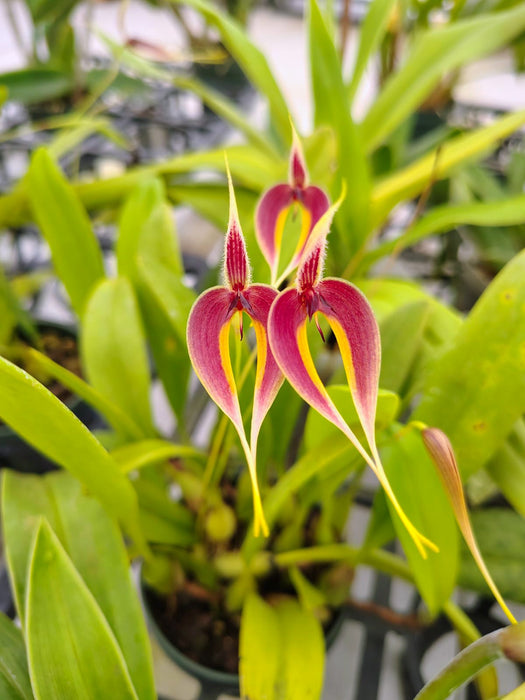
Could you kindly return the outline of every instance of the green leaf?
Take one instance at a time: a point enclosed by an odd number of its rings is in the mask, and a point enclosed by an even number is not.
[[[4,700],[33,700],[33,696],[28,671],[25,646],[21,631],[17,628],[13,622],[2,613],[0,613],[0,696]]]
[[[181,425],[183,425],[187,386],[190,370],[190,364],[186,343],[186,328],[188,316],[196,295],[184,284],[175,249],[172,227],[153,226],[155,219],[151,218],[143,233],[137,266],[138,274],[137,291],[145,327],[157,369],[167,395]]]
[[[4,73],[0,76],[0,85],[7,90],[9,100],[20,102],[26,105],[36,104],[45,101],[59,98],[71,92],[74,86],[74,79],[72,75],[50,68],[28,68],[20,70]]]
[[[333,126],[338,146],[338,175],[334,184],[333,196],[339,196],[343,181],[346,185],[347,195],[337,214],[338,226],[350,240],[341,240],[341,251],[346,257],[360,248],[369,231],[370,181],[369,173],[359,129],[354,123],[351,116],[338,55],[316,1],[310,0],[309,9],[309,36],[311,76],[315,105],[315,127],[325,124]]]
[[[150,372],[146,349],[146,341],[138,306],[132,286],[128,279],[123,276],[102,281],[95,289],[89,299],[85,310],[83,328],[81,339],[81,354],[88,379],[95,389],[109,401],[116,403],[122,411],[128,414],[137,425],[141,427],[144,436],[153,436],[155,432],[152,421],[150,402]]]
[[[491,283],[473,309],[457,334],[455,344],[437,360],[427,380],[423,398],[413,417],[431,426],[438,427],[447,434],[454,448],[461,473],[466,478],[482,467],[502,445],[517,420],[525,411],[525,325],[522,320],[525,301],[525,251],[514,258]]]
[[[394,4],[394,0],[373,0],[369,5],[366,15],[360,29],[359,38],[359,42],[356,59],[352,71],[352,76],[348,88],[348,95],[349,103],[352,104],[355,95],[366,67],[371,57],[380,45],[385,34]]]
[[[7,100],[8,96],[8,90],[6,86],[0,84],[0,108],[2,107]]]
[[[289,109],[283,96],[262,52],[252,43],[240,25],[213,5],[203,0],[184,0],[184,3],[196,9],[206,20],[217,28],[224,44],[251,82],[261,93],[268,100],[272,124],[285,149],[291,144],[291,132],[289,118]]]
[[[145,225],[156,209],[162,207],[164,200],[163,184],[158,178],[146,177],[135,187],[132,193],[123,206],[118,227],[118,237],[116,247],[117,260],[119,273],[133,281],[136,277],[136,263],[140,239]]]
[[[61,366],[42,353],[32,348],[28,348],[27,353],[31,366],[41,370],[44,374],[58,380],[61,384],[101,413],[115,431],[124,437],[137,440],[141,438],[143,433],[140,427],[133,421],[131,417],[112,401],[108,399],[77,375]]]
[[[520,418],[515,425],[511,433],[503,445],[486,465],[487,472],[491,478],[497,485],[505,497],[520,514],[525,517],[525,422]]]
[[[429,236],[450,231],[460,225],[487,226],[512,226],[524,223],[525,219],[525,194],[514,197],[497,201],[477,202],[462,204],[455,204],[449,203],[432,209],[411,226],[398,238],[381,244],[376,248],[365,255],[359,267],[360,271],[368,269],[376,261],[393,253],[397,254],[406,248]]]
[[[276,687],[280,662],[280,646],[279,623],[276,610],[255,594],[250,594],[243,607],[240,634],[240,647],[239,651],[240,661],[239,671],[241,684],[241,695],[252,700],[277,700]]]
[[[28,571],[26,635],[31,679],[36,696],[41,700],[71,697],[88,700],[98,697],[111,697],[134,700],[138,699],[121,651],[107,621],[89,590],[76,570],[46,521],[42,521],[37,531]]]
[[[372,150],[382,143],[387,136],[424,101],[443,76],[463,65],[499,49],[525,29],[525,6],[520,5],[508,11],[487,14],[455,22],[443,27],[433,27],[421,33],[408,53],[402,67],[388,80],[370,109],[363,123],[362,136],[368,150]]]
[[[479,157],[499,140],[506,137],[525,123],[525,111],[520,111],[500,118],[490,125],[469,133],[452,138],[438,150],[434,150],[401,170],[384,178],[375,185],[372,192],[372,221],[375,228],[386,219],[396,204],[419,194],[431,183],[446,177],[455,166],[475,157]]]
[[[88,217],[73,190],[45,149],[39,149],[34,155],[27,176],[27,180],[31,205],[36,220],[50,247],[55,268],[69,295],[73,307],[78,315],[82,316],[88,295],[97,281],[104,277],[102,256]]]
[[[502,595],[506,598],[516,602],[525,603],[525,562],[523,556],[525,541],[525,519],[510,509],[496,508],[488,508],[471,512],[471,521],[482,556]],[[465,546],[462,550],[460,573],[458,583],[464,588],[487,594],[489,590],[476,564]]]
[[[395,436],[381,451],[383,464],[388,478],[401,506],[414,526],[439,547],[439,553],[430,552],[424,560],[389,500],[388,505],[393,523],[406,555],[417,586],[431,614],[435,616],[450,596],[456,582],[458,563],[459,540],[454,515],[435,468],[424,447],[418,432],[410,431],[401,436]]]
[[[116,461],[123,473],[124,473],[166,460],[184,457],[195,458],[202,458],[205,456],[195,448],[171,443],[163,440],[146,440],[139,442],[125,445],[114,450],[111,453],[112,458]]]
[[[280,601],[276,608],[282,641],[282,689],[279,697],[288,700],[316,700],[320,697],[323,683],[325,648],[322,629],[320,624],[313,614],[301,608],[297,601],[290,599]]]
[[[132,486],[109,455],[91,433],[61,401],[23,370],[0,357],[0,418],[39,451],[69,471],[84,484],[87,489],[100,500],[110,514],[118,518],[135,541],[136,545],[144,551],[145,544],[137,527],[138,517],[137,498]]]
[[[136,591],[130,576],[128,556],[119,529],[97,501],[84,493],[80,484],[68,474],[57,472],[41,477],[6,471],[3,478],[3,519],[7,556],[21,620],[25,618],[23,607],[28,582],[26,578],[27,563],[36,528],[41,517],[45,517],[59,536],[70,558],[103,612],[121,648],[140,699],[155,699],[152,675],[151,654],[146,630]]]

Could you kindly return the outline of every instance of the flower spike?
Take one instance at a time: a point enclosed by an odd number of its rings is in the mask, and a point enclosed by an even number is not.
[[[188,321],[187,332],[188,350],[193,367],[200,381],[212,399],[232,422],[238,434],[247,461],[252,483],[255,533],[268,535],[268,527],[264,517],[256,473],[256,457],[257,439],[262,422],[282,383],[283,377],[270,350],[267,339],[267,322],[269,310],[277,294],[276,290],[266,285],[250,284],[250,269],[245,243],[238,216],[231,178],[228,171],[230,194],[230,215],[228,229],[225,240],[224,277],[225,285],[211,288],[200,295],[193,305]],[[242,341],[242,313],[249,316],[255,328],[257,347],[257,363],[250,443],[246,436],[231,362],[229,340],[230,327],[237,313],[239,317]]]
[[[493,595],[512,624],[516,624],[516,620],[505,603],[485,564],[478,546],[470,521],[462,484],[456,460],[452,446],[446,434],[437,428],[423,427],[422,436],[425,447],[436,467],[439,476],[450,502],[458,524],[465,541],[474,559]]]
[[[271,269],[272,284],[276,283],[278,273],[280,252],[284,227],[289,211],[294,205],[300,207],[302,219],[301,231],[295,251],[281,278],[285,278],[297,265],[302,254],[307,240],[316,224],[329,207],[329,200],[324,191],[318,187],[309,185],[306,165],[301,145],[296,132],[292,125],[293,141],[289,164],[289,184],[278,184],[266,191],[258,204],[255,217],[255,227],[258,243]]]
[[[286,378],[303,399],[344,433],[375,473],[405,526],[411,535],[422,556],[426,556],[425,547],[438,551],[436,546],[416,529],[402,509],[389,483],[380,459],[375,440],[375,423],[381,350],[378,326],[367,300],[359,290],[347,281],[335,278],[322,279],[322,266],[327,234],[337,203],[326,214],[301,261],[295,288],[289,288],[281,293],[272,305],[268,326],[270,344],[276,360]],[[321,313],[328,322],[337,339],[354,404],[371,451],[371,456],[345,421],[332,401],[316,370],[308,344],[307,333],[307,321]]]

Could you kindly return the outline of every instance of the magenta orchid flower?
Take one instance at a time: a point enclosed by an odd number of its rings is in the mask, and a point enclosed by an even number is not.
[[[257,207],[255,217],[255,227],[258,243],[270,267],[272,283],[277,286],[278,268],[283,232],[288,214],[292,207],[299,207],[302,218],[300,235],[295,251],[288,265],[279,278],[283,279],[297,266],[309,236],[317,222],[329,207],[328,197],[322,189],[308,184],[308,174],[302,149],[295,130],[293,130],[293,142],[289,165],[289,182],[276,185],[265,192]]]
[[[327,234],[338,203],[336,203],[319,220],[305,247],[294,286],[282,292],[273,303],[268,322],[270,345],[276,360],[287,380],[305,401],[344,433],[375,473],[403,523],[411,535],[422,556],[426,556],[425,546],[436,551],[436,546],[416,529],[401,507],[392,489],[380,460],[375,438],[375,423],[381,350],[378,326],[368,301],[356,287],[342,279],[322,277]],[[307,333],[307,321],[314,318],[320,331],[318,314],[325,317],[337,340],[351,393],[371,454],[367,452],[341,415],[331,399],[316,370],[308,344]]]
[[[246,457],[252,483],[255,536],[262,532],[266,537],[269,531],[264,516],[257,479],[256,468],[257,441],[261,425],[283,381],[283,376],[270,350],[267,338],[267,325],[269,310],[277,294],[276,290],[266,285],[250,283],[250,270],[246,247],[240,224],[232,184],[229,176],[230,198],[230,213],[228,229],[225,240],[224,271],[225,285],[211,288],[201,294],[194,304],[190,313],[187,330],[188,350],[193,367],[202,384],[212,399],[231,420],[237,432]],[[249,444],[245,431],[230,357],[229,340],[230,327],[235,317],[238,317],[241,340],[243,335],[243,313],[247,314],[254,325],[257,345],[257,363],[250,440]]]

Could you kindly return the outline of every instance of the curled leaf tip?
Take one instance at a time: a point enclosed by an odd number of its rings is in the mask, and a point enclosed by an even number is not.
[[[447,435],[439,429],[434,427],[425,427],[421,432],[424,445],[438,471],[439,476],[452,507],[456,520],[467,545],[477,565],[493,595],[512,624],[516,624],[516,620],[503,599],[486,566],[478,546],[471,524],[461,478],[452,445]]]

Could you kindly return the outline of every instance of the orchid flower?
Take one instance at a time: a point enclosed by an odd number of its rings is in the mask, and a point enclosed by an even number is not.
[[[256,461],[257,441],[261,425],[283,381],[283,377],[269,347],[267,339],[267,320],[271,305],[277,295],[277,291],[268,285],[250,283],[250,270],[246,247],[239,220],[231,178],[228,172],[230,199],[230,211],[228,228],[225,240],[224,267],[224,285],[210,288],[198,297],[191,310],[187,328],[187,342],[189,354],[193,367],[202,384],[210,396],[232,422],[238,434],[247,462],[252,483],[255,535],[262,533],[268,536],[268,528],[264,516],[256,473]],[[243,312],[249,316],[254,326],[257,346],[257,363],[250,440],[249,444],[245,431],[230,356],[229,333],[233,318],[238,317],[241,341],[243,336]]]
[[[289,182],[275,185],[265,192],[257,207],[255,217],[255,226],[258,243],[270,267],[272,283],[278,287],[278,271],[283,232],[290,208],[299,206],[302,215],[301,230],[295,251],[288,265],[279,279],[284,279],[297,266],[309,236],[317,222],[329,207],[328,197],[322,189],[308,184],[308,174],[302,148],[293,126],[293,141],[289,164]]]
[[[297,273],[295,286],[282,291],[272,305],[268,323],[268,330],[271,349],[282,372],[296,391],[305,401],[344,433],[375,473],[403,523],[411,535],[422,556],[426,556],[425,547],[437,551],[437,547],[417,530],[403,510],[394,493],[381,463],[375,439],[375,418],[377,402],[381,347],[378,326],[368,301],[356,287],[342,279],[322,277],[327,236],[333,216],[342,198],[319,219],[306,244]],[[316,370],[307,340],[307,321],[314,318],[322,336],[318,320],[319,313],[325,317],[337,340],[351,393],[371,454],[367,452],[341,415],[332,401]]]

